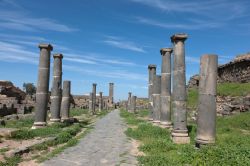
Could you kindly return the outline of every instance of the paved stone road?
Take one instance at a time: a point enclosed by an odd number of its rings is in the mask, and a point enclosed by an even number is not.
[[[96,122],[95,127],[92,131],[81,140],[77,146],[71,147],[67,149],[56,157],[44,162],[42,165],[55,166],[71,166],[75,165],[88,166],[114,166],[118,165],[125,166],[133,166],[137,164],[136,158],[129,153],[132,147],[132,145],[124,133],[127,127],[124,123],[119,115],[119,110],[115,110],[110,113],[101,119]]]

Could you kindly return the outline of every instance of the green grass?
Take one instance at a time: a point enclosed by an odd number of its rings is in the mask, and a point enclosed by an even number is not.
[[[70,115],[71,117],[75,116],[79,116],[83,114],[88,114],[88,110],[86,109],[71,109],[70,111]]]
[[[245,96],[249,94],[250,94],[250,83],[221,83],[223,84],[218,84],[217,90],[217,94],[220,96]]]
[[[220,96],[230,96],[234,97],[241,96],[245,96],[249,94],[250,94],[250,83],[220,83],[222,84],[218,84],[217,89],[217,95]],[[199,94],[198,93],[198,89],[189,89],[188,92],[187,97],[187,104],[188,108],[192,109],[196,109],[198,104],[198,98]]]
[[[204,146],[200,149],[196,149],[194,146],[194,142],[196,131],[196,125],[191,123],[188,127],[191,139],[191,143],[184,145],[179,145],[173,144],[170,138],[170,131],[154,126],[149,123],[145,121],[141,122],[135,120],[138,116],[128,112],[122,111],[121,116],[125,118],[126,122],[130,123],[133,118],[133,125],[137,125],[139,127],[134,129],[130,128],[126,131],[127,135],[132,138],[140,141],[143,144],[138,148],[145,153],[145,156],[141,156],[138,158],[141,165],[149,166],[186,165],[208,165],[219,166],[226,165],[224,166],[245,165],[250,165],[250,113],[244,113],[230,117],[223,118],[218,116],[217,123],[217,131],[216,144],[214,145]]]
[[[2,126],[0,125],[1,128],[28,128],[32,127],[32,126],[34,122],[34,120],[32,119],[23,119],[21,120],[11,120],[6,122],[5,126]]]
[[[0,161],[0,166],[17,166],[20,161],[21,163],[21,157],[18,155],[15,156],[10,158],[5,158],[6,161],[2,162],[4,161]]]

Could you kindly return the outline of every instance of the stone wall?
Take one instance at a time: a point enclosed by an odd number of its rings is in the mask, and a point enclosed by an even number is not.
[[[88,109],[89,105],[89,95],[73,95],[73,99],[75,104],[74,107],[77,108]],[[107,96],[103,96],[103,98],[104,102],[108,103],[109,101],[109,97]],[[96,99],[96,107],[98,107],[99,99],[99,94],[97,94]]]
[[[250,82],[250,54],[248,53],[249,54],[240,55],[238,56],[233,60],[228,63],[219,66],[218,69],[218,82],[221,83],[228,82],[243,83]],[[197,88],[199,85],[199,76],[197,73],[196,75],[192,76],[189,81],[187,87],[190,88]]]

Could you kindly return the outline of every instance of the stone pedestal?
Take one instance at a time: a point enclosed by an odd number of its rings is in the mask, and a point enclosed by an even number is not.
[[[51,116],[50,121],[53,122],[60,122],[60,111],[62,95],[62,61],[63,55],[61,54],[54,54],[54,58],[53,75],[53,85],[51,91],[51,97],[50,95],[51,101],[51,107],[50,105]]]
[[[198,108],[197,125],[197,129],[196,144],[198,147],[202,144],[208,144],[215,143],[216,127],[216,99],[217,79],[218,57],[217,55],[205,55],[201,57],[200,70],[199,92],[199,103]]]
[[[161,101],[160,97],[161,85],[161,76],[157,75],[156,74],[153,78],[153,90],[152,94],[153,110],[153,123],[160,123],[160,115],[161,105],[160,101]]]
[[[92,113],[95,114],[96,114],[96,108],[95,110],[96,102],[96,88],[97,84],[95,83],[93,83],[92,86]]]
[[[152,64],[151,64],[149,65],[148,66],[148,71],[149,75],[148,82],[148,91],[149,107],[149,120],[152,121],[153,121],[153,102],[152,98],[153,86],[153,79],[156,74],[156,65]]]
[[[187,34],[176,34],[171,37],[171,40],[174,46],[174,56],[173,87],[173,92],[172,96],[173,100],[173,110],[174,114],[173,118],[174,118],[173,124],[172,137],[174,143],[181,144],[189,143],[190,139],[188,135],[187,124],[187,115],[186,104],[187,100],[186,89],[186,85],[185,64],[185,51],[184,42],[187,38]]]
[[[102,111],[103,109],[103,92],[99,92],[99,111]]]
[[[40,51],[39,67],[38,76],[37,87],[36,94],[35,117],[35,121],[33,127],[32,126],[33,129],[41,127],[46,126],[47,111],[48,101],[48,91],[49,85],[50,65],[50,55],[53,48],[50,44],[41,44],[39,45]]]
[[[170,99],[171,93],[171,58],[172,48],[162,48],[160,52],[162,56],[162,60],[161,75],[161,120],[161,125],[164,125],[165,127],[170,128],[172,123],[171,122],[171,103]]]
[[[70,102],[70,96],[71,82],[69,81],[64,81],[63,84],[62,100],[61,105],[61,121],[65,121],[69,120],[69,116]]]

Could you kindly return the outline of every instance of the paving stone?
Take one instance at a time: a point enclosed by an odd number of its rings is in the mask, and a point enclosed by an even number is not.
[[[132,156],[129,152],[132,148],[132,144],[128,140],[128,139],[124,133],[127,127],[121,118],[119,114],[119,110],[114,110],[104,117],[96,122],[94,129],[90,133],[80,140],[79,144],[73,147],[67,149],[56,157],[44,162],[42,165],[47,166],[69,166],[73,165],[90,166],[105,166],[128,165],[132,166],[137,164],[136,156]]]

